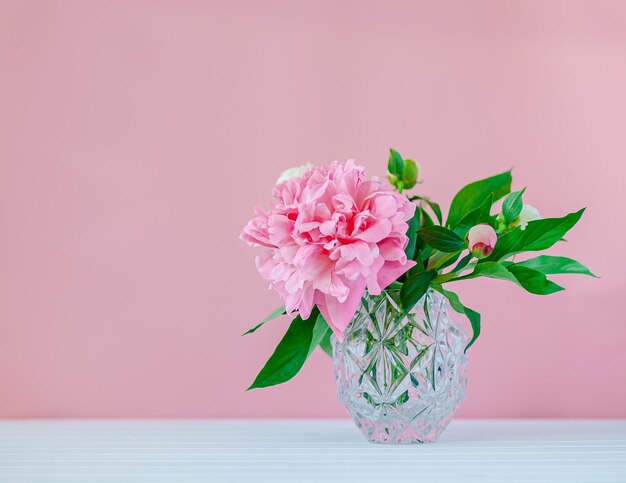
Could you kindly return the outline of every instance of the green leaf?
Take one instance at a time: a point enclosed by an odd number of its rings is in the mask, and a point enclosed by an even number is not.
[[[420,251],[424,245],[423,241],[417,236],[417,230],[419,230],[422,218],[422,214],[421,209],[417,207],[414,215],[416,227],[415,238],[415,248],[414,253],[412,259],[417,261],[419,259]]]
[[[506,268],[514,275],[514,276],[522,287],[531,293],[539,295],[548,295],[565,289],[564,288],[547,279],[546,275],[537,270],[530,268],[514,264]]]
[[[424,245],[420,252],[420,259],[417,264],[422,267],[422,270],[426,270],[431,256],[435,250],[430,246],[425,244],[421,238],[418,238],[420,242]],[[417,266],[413,268],[417,269]]]
[[[419,227],[419,222],[420,218],[419,214],[419,210],[416,209],[414,216],[408,221],[408,225],[407,236],[409,240],[405,251],[408,259],[413,259],[415,253],[417,237],[417,231]]]
[[[396,281],[391,282],[384,290],[388,292],[391,291],[396,291],[401,289],[402,287],[402,283],[396,280]]]
[[[525,267],[537,270],[545,274],[582,274],[591,276],[597,278],[588,268],[576,261],[570,258],[557,256],[542,255],[525,261],[514,264],[519,267]]]
[[[422,206],[417,207],[419,208],[421,215],[422,223],[422,227],[424,227],[435,226],[435,225],[432,219]]]
[[[390,149],[390,155],[388,161],[388,172],[400,179],[402,178],[404,170],[404,162],[402,156],[398,152],[393,149]]]
[[[407,311],[411,310],[420,299],[424,296],[428,289],[430,282],[436,277],[437,273],[436,271],[413,271],[416,267],[415,267],[409,271],[407,278],[402,287],[400,294],[400,298],[403,308]]]
[[[432,211],[435,215],[440,225],[443,225],[443,218],[440,206],[439,204],[432,201],[426,197],[417,196],[413,196],[409,199],[413,201],[418,200],[422,201],[429,206]]]
[[[319,319],[317,308],[308,319],[304,320],[298,315],[291,323],[286,333],[248,390],[276,385],[288,381],[297,374],[310,354],[315,331],[316,337],[321,337],[321,329],[314,330]],[[315,345],[319,343],[318,339]]]
[[[320,312],[317,317],[313,331],[313,333],[308,355],[310,355],[321,342],[328,333],[329,335],[332,331]]]
[[[451,230],[437,225],[424,228],[418,231],[418,236],[424,240],[427,244],[440,251],[449,253],[457,251],[465,248],[465,244],[464,240]]]
[[[468,228],[468,229],[478,224],[489,224],[490,218],[490,214],[493,203],[493,195],[491,192],[485,199],[483,203],[463,217],[463,219],[459,222],[459,226],[464,226]]]
[[[257,330],[267,322],[276,318],[282,315],[286,314],[285,307],[283,306],[278,308],[273,311],[265,318],[259,323],[255,326],[243,334],[242,335],[246,335],[254,332]]]
[[[434,288],[444,295],[449,301],[451,306],[455,311],[468,317],[472,328],[473,334],[470,340],[464,350],[466,353],[469,348],[476,341],[480,334],[481,328],[481,318],[480,314],[462,304],[457,294],[446,290],[439,286],[434,286]]]
[[[511,263],[505,266],[497,262],[486,262],[477,264],[473,272],[465,276],[450,280],[455,281],[471,279],[481,276],[511,281],[531,293],[539,295],[547,295],[564,289],[547,279],[545,275],[537,270]]]
[[[502,214],[507,224],[517,219],[523,207],[522,196],[525,190],[525,188],[520,191],[514,192],[508,195],[505,199],[502,206]]]
[[[440,225],[443,225],[443,218],[440,206],[438,203],[433,202],[429,200],[424,200],[429,206],[435,215]]]
[[[479,263],[486,261],[498,261],[520,252],[527,251],[537,251],[549,248],[562,238],[579,220],[584,212],[584,208],[577,212],[569,214],[561,218],[549,218],[530,221],[523,231],[519,226],[499,238],[491,255]]]
[[[324,336],[321,340],[319,344],[321,349],[328,355],[329,355],[331,358],[333,353],[330,338],[332,334],[332,330],[328,330]]]
[[[513,274],[503,265],[497,262],[485,262],[483,263],[478,263],[472,272],[464,276],[456,278],[449,281],[455,281],[473,279],[481,276],[511,281],[517,284],[517,280]]]
[[[454,197],[450,207],[446,226],[453,228],[468,214],[483,204],[490,194],[493,194],[493,200],[496,201],[510,192],[510,187],[512,179],[510,170],[505,172],[470,184],[461,189]]]
[[[466,267],[473,257],[474,256],[470,253],[469,253],[459,261],[455,267],[449,273],[453,273],[461,271],[462,269]]]

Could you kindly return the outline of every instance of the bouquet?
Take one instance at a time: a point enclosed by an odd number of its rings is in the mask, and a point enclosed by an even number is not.
[[[559,241],[581,219],[584,209],[556,218],[542,218],[536,208],[523,202],[525,188],[511,193],[511,170],[468,184],[455,195],[444,218],[440,205],[424,195],[406,195],[408,191],[419,185],[419,165],[391,148],[388,163],[388,184],[376,178],[366,178],[364,169],[351,160],[318,167],[308,165],[286,171],[279,179],[268,210],[257,208],[255,216],[243,229],[241,238],[251,246],[262,248],[255,261],[259,273],[280,296],[284,303],[245,334],[252,333],[269,321],[285,314],[296,314],[283,338],[249,389],[276,385],[291,379],[300,369],[317,345],[332,356],[331,334],[341,341],[363,298],[379,295],[388,290],[399,292],[400,308],[408,314],[431,289],[443,295],[455,311],[467,317],[473,330],[465,351],[477,340],[481,329],[481,314],[464,305],[451,289],[456,281],[487,277],[508,281],[533,294],[547,295],[564,289],[547,277],[552,274],[576,274],[593,275],[585,266],[570,258],[546,255],[517,260],[519,253],[544,251]],[[494,203],[503,199],[499,209]]]

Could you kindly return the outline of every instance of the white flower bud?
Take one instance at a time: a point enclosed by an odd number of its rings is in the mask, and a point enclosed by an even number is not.
[[[518,223],[522,231],[526,228],[528,222],[536,220],[541,219],[541,216],[538,210],[534,207],[528,204],[524,204],[521,211],[518,219]]]
[[[305,165],[290,168],[284,171],[279,177],[276,182],[277,186],[283,182],[293,177],[301,177],[304,173],[306,171],[314,167],[314,164],[308,163]]]

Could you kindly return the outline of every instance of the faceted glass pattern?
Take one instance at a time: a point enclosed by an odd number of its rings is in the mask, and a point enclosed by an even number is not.
[[[438,292],[430,290],[408,315],[400,308],[399,292],[383,292],[378,296],[365,296],[355,317],[345,332],[343,343],[332,337],[334,367],[336,378],[338,399],[352,417],[367,439],[379,443],[411,443],[435,441],[449,423],[457,409],[466,397],[467,361],[464,349],[469,339],[458,314],[452,310],[446,298]]]

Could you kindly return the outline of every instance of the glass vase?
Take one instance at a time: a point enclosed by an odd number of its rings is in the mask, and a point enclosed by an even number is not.
[[[438,292],[430,290],[409,314],[400,308],[399,291],[384,291],[378,296],[365,295],[356,315],[344,333],[344,342],[332,337],[333,357],[338,399],[369,441],[379,443],[418,443],[435,441],[449,423],[457,409],[466,398],[467,360],[464,349],[470,338],[462,325],[462,317],[451,308],[447,299]]]

